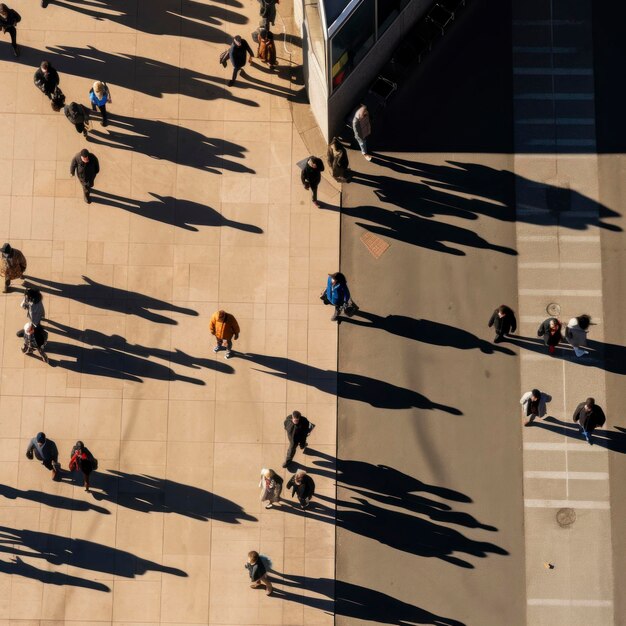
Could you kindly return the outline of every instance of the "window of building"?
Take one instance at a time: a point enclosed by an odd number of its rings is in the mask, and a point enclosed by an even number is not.
[[[379,37],[384,33],[394,20],[398,17],[400,13],[408,4],[409,0],[378,0],[377,13],[378,37]]]
[[[326,74],[326,62],[324,30],[320,13],[319,0],[305,0],[304,6],[306,23],[308,28],[309,39],[312,51],[316,59],[321,70]]]

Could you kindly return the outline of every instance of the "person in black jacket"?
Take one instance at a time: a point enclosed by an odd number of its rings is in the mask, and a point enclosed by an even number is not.
[[[517,323],[515,315],[512,309],[505,305],[500,305],[493,313],[488,323],[489,327],[495,327],[496,335],[494,339],[494,344],[503,341],[504,337],[516,331],[517,327]]]
[[[313,480],[304,470],[300,470],[288,481],[287,488],[292,488],[292,497],[297,496],[302,509],[306,509],[308,506],[315,491],[315,484]]]
[[[92,471],[96,469],[97,463],[94,456],[86,447],[82,441],[77,441],[72,449],[69,466],[69,471],[80,471],[83,475],[85,491],[90,491],[90,475]]]
[[[560,342],[562,338],[561,331],[561,322],[557,319],[552,317],[547,319],[538,327],[537,334],[538,337],[543,337],[545,345],[547,346],[550,354],[554,354],[555,348]]]
[[[602,408],[595,404],[595,399],[589,396],[586,401],[579,404],[576,408],[573,415],[573,421],[578,423],[585,438],[590,445],[592,445],[591,436],[596,427],[600,427],[604,425],[606,417]]]
[[[72,177],[76,174],[83,188],[85,202],[89,204],[91,202],[90,197],[90,191],[94,184],[96,176],[99,172],[99,162],[96,156],[86,149],[82,149],[80,153],[76,154],[72,160],[70,168],[70,173]]]
[[[89,123],[89,113],[87,109],[84,105],[72,102],[69,104],[64,106],[64,113],[66,117],[74,126],[77,132],[82,133],[86,139],[88,136],[87,127]]]
[[[310,156],[301,172],[301,181],[305,189],[311,189],[313,203],[317,208],[321,207],[317,200],[317,190],[318,186],[321,181],[321,174],[324,170],[324,165],[321,159],[314,156]]]
[[[60,81],[58,73],[48,61],[43,61],[37,70],[34,75],[34,83],[50,100],[55,89],[59,84]]]
[[[21,19],[20,15],[15,10],[8,8],[6,4],[0,2],[0,27],[3,33],[9,33],[15,58],[19,56],[19,48],[16,42],[16,25]]]
[[[26,354],[31,354],[36,350],[38,351],[42,359],[45,363],[49,363],[49,359],[45,352],[45,348],[48,338],[48,332],[40,325],[35,326],[32,322],[27,322],[24,327],[24,344],[21,351]]]
[[[289,440],[289,446],[283,467],[286,468],[293,459],[298,445],[303,450],[308,446],[306,439],[315,426],[309,422],[307,418],[302,416],[300,412],[295,409],[291,415],[287,416],[284,422],[284,427]]]
[[[264,583],[266,590],[266,595],[272,595],[273,587],[268,575],[265,567],[257,551],[250,551],[248,555],[248,561],[245,563],[245,567],[248,571],[251,582],[250,587],[254,589],[259,587]]]
[[[245,66],[248,54],[250,57],[250,63],[254,57],[254,53],[246,40],[237,35],[234,38],[229,51],[229,56],[233,69],[232,79],[228,83],[229,87],[233,85],[239,72]]]
[[[333,178],[339,182],[345,182],[349,172],[349,160],[347,150],[340,142],[337,137],[334,137],[328,146],[327,155],[327,161]]]

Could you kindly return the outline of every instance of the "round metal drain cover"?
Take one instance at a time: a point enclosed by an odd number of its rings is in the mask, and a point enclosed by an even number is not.
[[[561,312],[561,308],[559,304],[557,303],[550,303],[546,308],[548,314],[552,317],[559,317]]]
[[[566,527],[572,525],[576,520],[576,514],[574,509],[570,508],[562,508],[557,512],[556,516],[556,520],[558,524],[562,527]]]

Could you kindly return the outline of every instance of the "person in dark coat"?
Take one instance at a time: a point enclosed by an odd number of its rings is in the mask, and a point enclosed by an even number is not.
[[[83,476],[85,491],[90,491],[90,474],[95,469],[96,463],[94,456],[84,445],[83,441],[77,441],[73,448],[72,448],[69,466],[70,471],[78,471],[82,472]]]
[[[537,334],[538,337],[543,337],[545,345],[547,346],[550,354],[554,354],[555,348],[560,342],[562,338],[561,331],[561,322],[557,319],[552,317],[547,319],[538,327]]]
[[[55,89],[59,84],[60,80],[57,72],[48,61],[43,61],[35,73],[34,78],[34,83],[50,100]]]
[[[602,408],[595,404],[595,398],[589,397],[586,401],[579,404],[576,408],[573,415],[573,421],[578,423],[587,442],[592,445],[591,437],[595,428],[603,426],[606,421],[606,417]]]
[[[291,414],[287,416],[284,422],[284,427],[288,437],[289,442],[289,446],[283,468],[286,468],[293,459],[298,445],[303,451],[307,446],[307,437],[316,425],[311,424],[307,418],[301,415],[299,411],[295,410]]]
[[[12,280],[23,279],[23,274],[27,267],[26,259],[21,251],[12,247],[9,243],[5,243],[0,250],[1,254],[0,263],[0,275],[4,276],[5,280],[3,293],[9,293],[10,289],[10,284]]]
[[[340,142],[337,137],[334,137],[329,144],[327,154],[327,161],[331,171],[332,176],[339,182],[345,182],[349,172],[349,160],[347,151],[343,145]]]
[[[99,172],[99,162],[96,156],[86,149],[82,149],[80,153],[76,154],[72,160],[70,167],[70,173],[72,177],[76,174],[83,188],[85,202],[89,204],[91,202],[90,197],[90,190],[93,188],[96,176]]]
[[[342,310],[345,304],[349,303],[351,296],[347,283],[346,277],[341,272],[337,272],[328,276],[327,284],[325,294],[329,304],[331,304],[335,307],[335,311],[330,321],[337,321]]]
[[[231,79],[228,83],[228,86],[232,86],[237,78],[237,75],[245,65],[247,60],[247,56],[249,55],[251,63],[254,54],[248,42],[237,34],[234,38],[229,51],[229,58],[233,67],[233,71]]]
[[[15,10],[11,9],[4,3],[0,3],[0,27],[3,33],[7,33],[10,35],[13,52],[15,57],[19,57],[19,48],[16,42],[16,25],[21,21],[21,17]]]
[[[276,13],[276,6],[279,2],[279,0],[259,0],[260,6],[260,17],[264,20],[267,25],[275,25]]]
[[[89,123],[89,112],[85,106],[76,102],[72,102],[64,106],[64,113],[66,117],[75,128],[78,133],[82,133],[85,138],[89,137],[87,127]]]
[[[27,288],[24,293],[24,297],[21,303],[21,307],[27,311],[27,317],[35,326],[39,326],[46,315],[41,291],[34,288]],[[24,337],[24,329],[19,329],[16,334],[19,337]]]
[[[301,181],[305,189],[311,189],[312,193],[312,200],[314,205],[319,208],[320,206],[317,200],[317,191],[319,184],[321,181],[321,174],[324,170],[324,165],[321,159],[314,156],[310,156],[301,172]]]
[[[302,509],[306,509],[308,506],[315,491],[315,484],[312,478],[303,470],[299,470],[287,483],[287,489],[292,488],[292,497],[297,496]]]
[[[516,331],[517,327],[517,323],[514,311],[509,307],[505,305],[500,305],[493,313],[488,323],[489,327],[494,327],[496,335],[494,339],[494,344],[503,341],[504,337]]]
[[[27,322],[24,327],[24,344],[21,351],[26,354],[31,354],[37,351],[45,363],[49,363],[49,359],[45,352],[45,348],[48,338],[48,332],[40,325],[36,326],[31,322]]]
[[[26,457],[30,460],[34,458],[40,460],[45,467],[52,471],[52,478],[54,481],[57,477],[61,467],[58,461],[58,449],[54,441],[47,439],[45,433],[39,432],[35,437],[30,440],[26,453]]]
[[[248,571],[251,581],[250,588],[259,588],[264,583],[266,590],[266,595],[272,595],[273,587],[259,553],[255,551],[251,551],[248,555],[248,560],[245,564],[245,567]]]

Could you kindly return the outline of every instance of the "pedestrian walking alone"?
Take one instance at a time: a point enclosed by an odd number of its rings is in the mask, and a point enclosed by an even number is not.
[[[312,199],[314,206],[319,208],[320,206],[317,199],[317,190],[321,180],[321,174],[324,170],[324,165],[321,159],[311,155],[307,160],[301,172],[301,182],[306,190],[311,189],[312,193]]]
[[[550,354],[555,354],[555,348],[560,342],[562,338],[561,331],[561,322],[555,318],[548,318],[538,327],[537,334],[538,337],[543,337],[544,342],[547,347]]]
[[[606,421],[606,417],[601,407],[595,404],[595,398],[589,397],[586,401],[579,404],[576,408],[573,415],[573,421],[578,423],[585,438],[590,445],[593,445],[591,438],[595,428],[603,426]]]
[[[591,321],[591,316],[584,314],[571,319],[570,319],[565,330],[565,337],[567,341],[572,347],[577,358],[579,358],[590,353],[584,349],[587,345],[587,335]]]
[[[34,458],[40,461],[48,469],[52,471],[52,479],[55,480],[60,472],[61,466],[58,460],[58,450],[54,441],[47,439],[43,432],[39,432],[35,437],[30,440],[26,453],[26,457],[30,460]]]
[[[105,81],[95,81],[89,92],[89,96],[91,104],[92,111],[96,111],[98,108],[101,113],[102,117],[101,125],[105,128],[108,124],[108,119],[106,105],[112,103],[112,100],[109,87]]]
[[[231,79],[228,83],[229,87],[233,85],[240,70],[243,75],[243,68],[246,63],[248,54],[251,62],[254,56],[253,52],[247,41],[237,34],[234,38],[229,51],[229,58],[233,67],[233,71]]]
[[[273,505],[279,502],[283,484],[283,478],[273,471],[275,470],[263,468],[261,471],[261,479],[259,485],[261,492],[260,496],[261,502],[267,502],[265,508],[269,509],[273,508]]]
[[[26,354],[32,354],[37,351],[45,363],[49,363],[49,359],[45,352],[45,348],[48,338],[48,332],[40,325],[36,326],[31,322],[27,322],[25,325],[23,330],[24,344],[21,351]]]
[[[95,183],[95,179],[100,170],[98,158],[86,149],[82,149],[79,153],[75,155],[70,164],[70,172],[71,176],[76,175],[83,189],[84,200],[87,204],[91,203],[90,192]]]
[[[97,461],[93,455],[82,441],[77,441],[73,448],[72,448],[69,466],[69,470],[73,472],[81,471],[83,478],[83,483],[86,491],[89,492],[90,488],[90,476],[92,472],[97,469]]]
[[[34,77],[34,84],[50,99],[52,99],[53,94],[58,86],[60,81],[59,76],[57,72],[48,61],[43,61],[40,66],[36,71]]]
[[[257,52],[257,56],[265,63],[271,66],[276,65],[276,51],[273,34],[267,28],[261,28],[259,34],[259,38]]]
[[[225,359],[230,359],[233,353],[232,347],[233,341],[239,339],[240,328],[236,319],[232,314],[228,313],[223,310],[219,310],[212,315],[209,328],[212,335],[216,336],[216,346],[212,349],[215,353],[219,352],[226,343],[226,350]]]
[[[45,317],[45,309],[43,303],[43,298],[41,292],[34,288],[27,288],[25,291],[24,297],[21,303],[21,307],[27,310],[27,317],[35,326],[39,326]],[[16,332],[18,337],[23,337],[25,331],[22,329]]]
[[[340,142],[337,137],[333,137],[328,146],[327,155],[327,161],[333,178],[339,182],[345,182],[349,172],[349,160],[347,150]]]
[[[315,484],[312,478],[303,470],[298,470],[287,483],[287,489],[292,488],[292,497],[297,496],[297,497],[302,509],[306,509],[309,505],[310,501],[314,494],[315,490]]]
[[[371,121],[367,107],[363,104],[361,104],[354,115],[352,122],[352,126],[354,134],[363,155],[367,161],[371,161],[372,157],[368,152],[367,139],[371,133]]]
[[[351,297],[346,278],[341,272],[328,275],[326,289],[321,296],[325,303],[333,305],[335,309],[334,313],[331,318],[331,321],[337,321],[342,310],[350,302]]]
[[[284,428],[287,434],[289,442],[288,450],[286,455],[286,459],[282,467],[285,468],[290,464],[294,457],[298,445],[303,451],[307,446],[307,437],[316,425],[310,423],[306,417],[302,416],[299,411],[295,410],[291,414],[287,416],[284,422]]]
[[[523,413],[527,419],[523,426],[530,426],[536,417],[543,418],[547,412],[546,404],[552,400],[551,396],[542,392],[536,388],[531,391],[527,392],[521,397],[520,402],[522,406]]]
[[[517,322],[514,311],[506,305],[500,305],[493,313],[488,323],[488,327],[494,327],[496,335],[494,339],[494,343],[499,343],[508,335],[515,332],[517,328]]]
[[[27,263],[23,253],[19,250],[11,247],[9,243],[5,243],[0,250],[2,254],[0,269],[0,275],[4,276],[5,281],[3,293],[9,293],[10,289],[10,284],[12,280],[23,279],[23,274],[27,267]]]
[[[87,108],[83,105],[72,101],[70,104],[64,106],[64,113],[66,117],[75,128],[78,133],[82,133],[85,138],[88,138],[89,112]]]
[[[0,27],[3,33],[8,33],[11,39],[11,43],[15,57],[19,57],[19,48],[17,44],[17,36],[16,25],[21,21],[21,17],[17,11],[8,7],[5,3],[0,3]]]
[[[254,551],[250,551],[248,554],[248,560],[245,564],[245,567],[248,571],[251,583],[250,587],[254,589],[264,585],[268,596],[272,594],[273,587],[268,575],[264,564],[258,552]]]
[[[275,25],[276,13],[276,4],[279,4],[280,0],[259,0],[260,6],[260,16],[265,22],[267,24]]]

